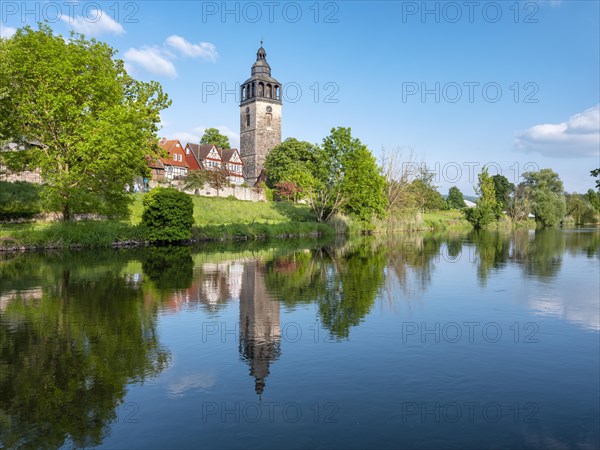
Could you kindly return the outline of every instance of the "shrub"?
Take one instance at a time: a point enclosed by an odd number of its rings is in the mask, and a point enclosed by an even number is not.
[[[31,218],[42,211],[40,197],[41,186],[35,184],[24,182],[6,182],[2,181],[0,184],[0,220],[9,220],[23,218],[27,219]]]
[[[173,188],[156,188],[146,195],[143,201],[144,209],[142,217],[142,224],[145,229],[146,239],[151,242],[164,243],[169,243],[187,240],[191,238],[191,229],[194,221],[193,216],[193,202],[190,196]]]

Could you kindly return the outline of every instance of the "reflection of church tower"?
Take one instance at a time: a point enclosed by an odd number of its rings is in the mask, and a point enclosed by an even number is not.
[[[271,77],[271,69],[266,59],[266,51],[262,46],[258,49],[256,62],[252,65],[251,77],[242,84],[241,89],[240,118],[240,152],[244,165],[243,169],[246,182],[251,186],[255,184],[261,173],[267,155],[274,147],[281,143],[281,111],[282,105],[281,94],[281,84],[275,79]]]
[[[269,373],[269,364],[280,356],[280,313],[279,302],[271,298],[266,291],[263,275],[260,271],[259,262],[253,261],[245,264],[240,295],[240,331],[239,350],[241,355],[250,365],[250,373],[255,379],[255,390],[258,395],[262,395],[265,385],[265,380]]]

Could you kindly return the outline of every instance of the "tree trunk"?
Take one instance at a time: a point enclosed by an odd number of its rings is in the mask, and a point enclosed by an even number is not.
[[[68,202],[64,202],[66,203],[63,203],[62,208],[63,221],[66,222],[67,222],[71,220],[71,213],[70,206]]]

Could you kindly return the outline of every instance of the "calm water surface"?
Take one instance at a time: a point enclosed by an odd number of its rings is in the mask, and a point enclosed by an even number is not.
[[[0,262],[0,447],[219,448],[599,448],[600,444],[600,232],[581,229],[534,232],[415,235],[341,243],[308,241],[221,247],[154,249],[5,256]]]

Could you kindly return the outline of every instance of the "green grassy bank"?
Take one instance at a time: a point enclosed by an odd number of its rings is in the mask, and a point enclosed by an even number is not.
[[[260,240],[332,235],[336,233],[336,229],[330,225],[316,222],[308,206],[269,202],[251,202],[228,198],[214,198],[193,196],[194,206],[194,225],[192,231],[192,242],[216,241]],[[129,219],[121,221],[98,220],[67,223],[38,221],[14,224],[0,224],[0,250],[10,250],[57,248],[102,248],[114,246],[131,246],[144,244],[144,234],[141,224],[143,194],[135,194],[130,209],[131,213]]]

